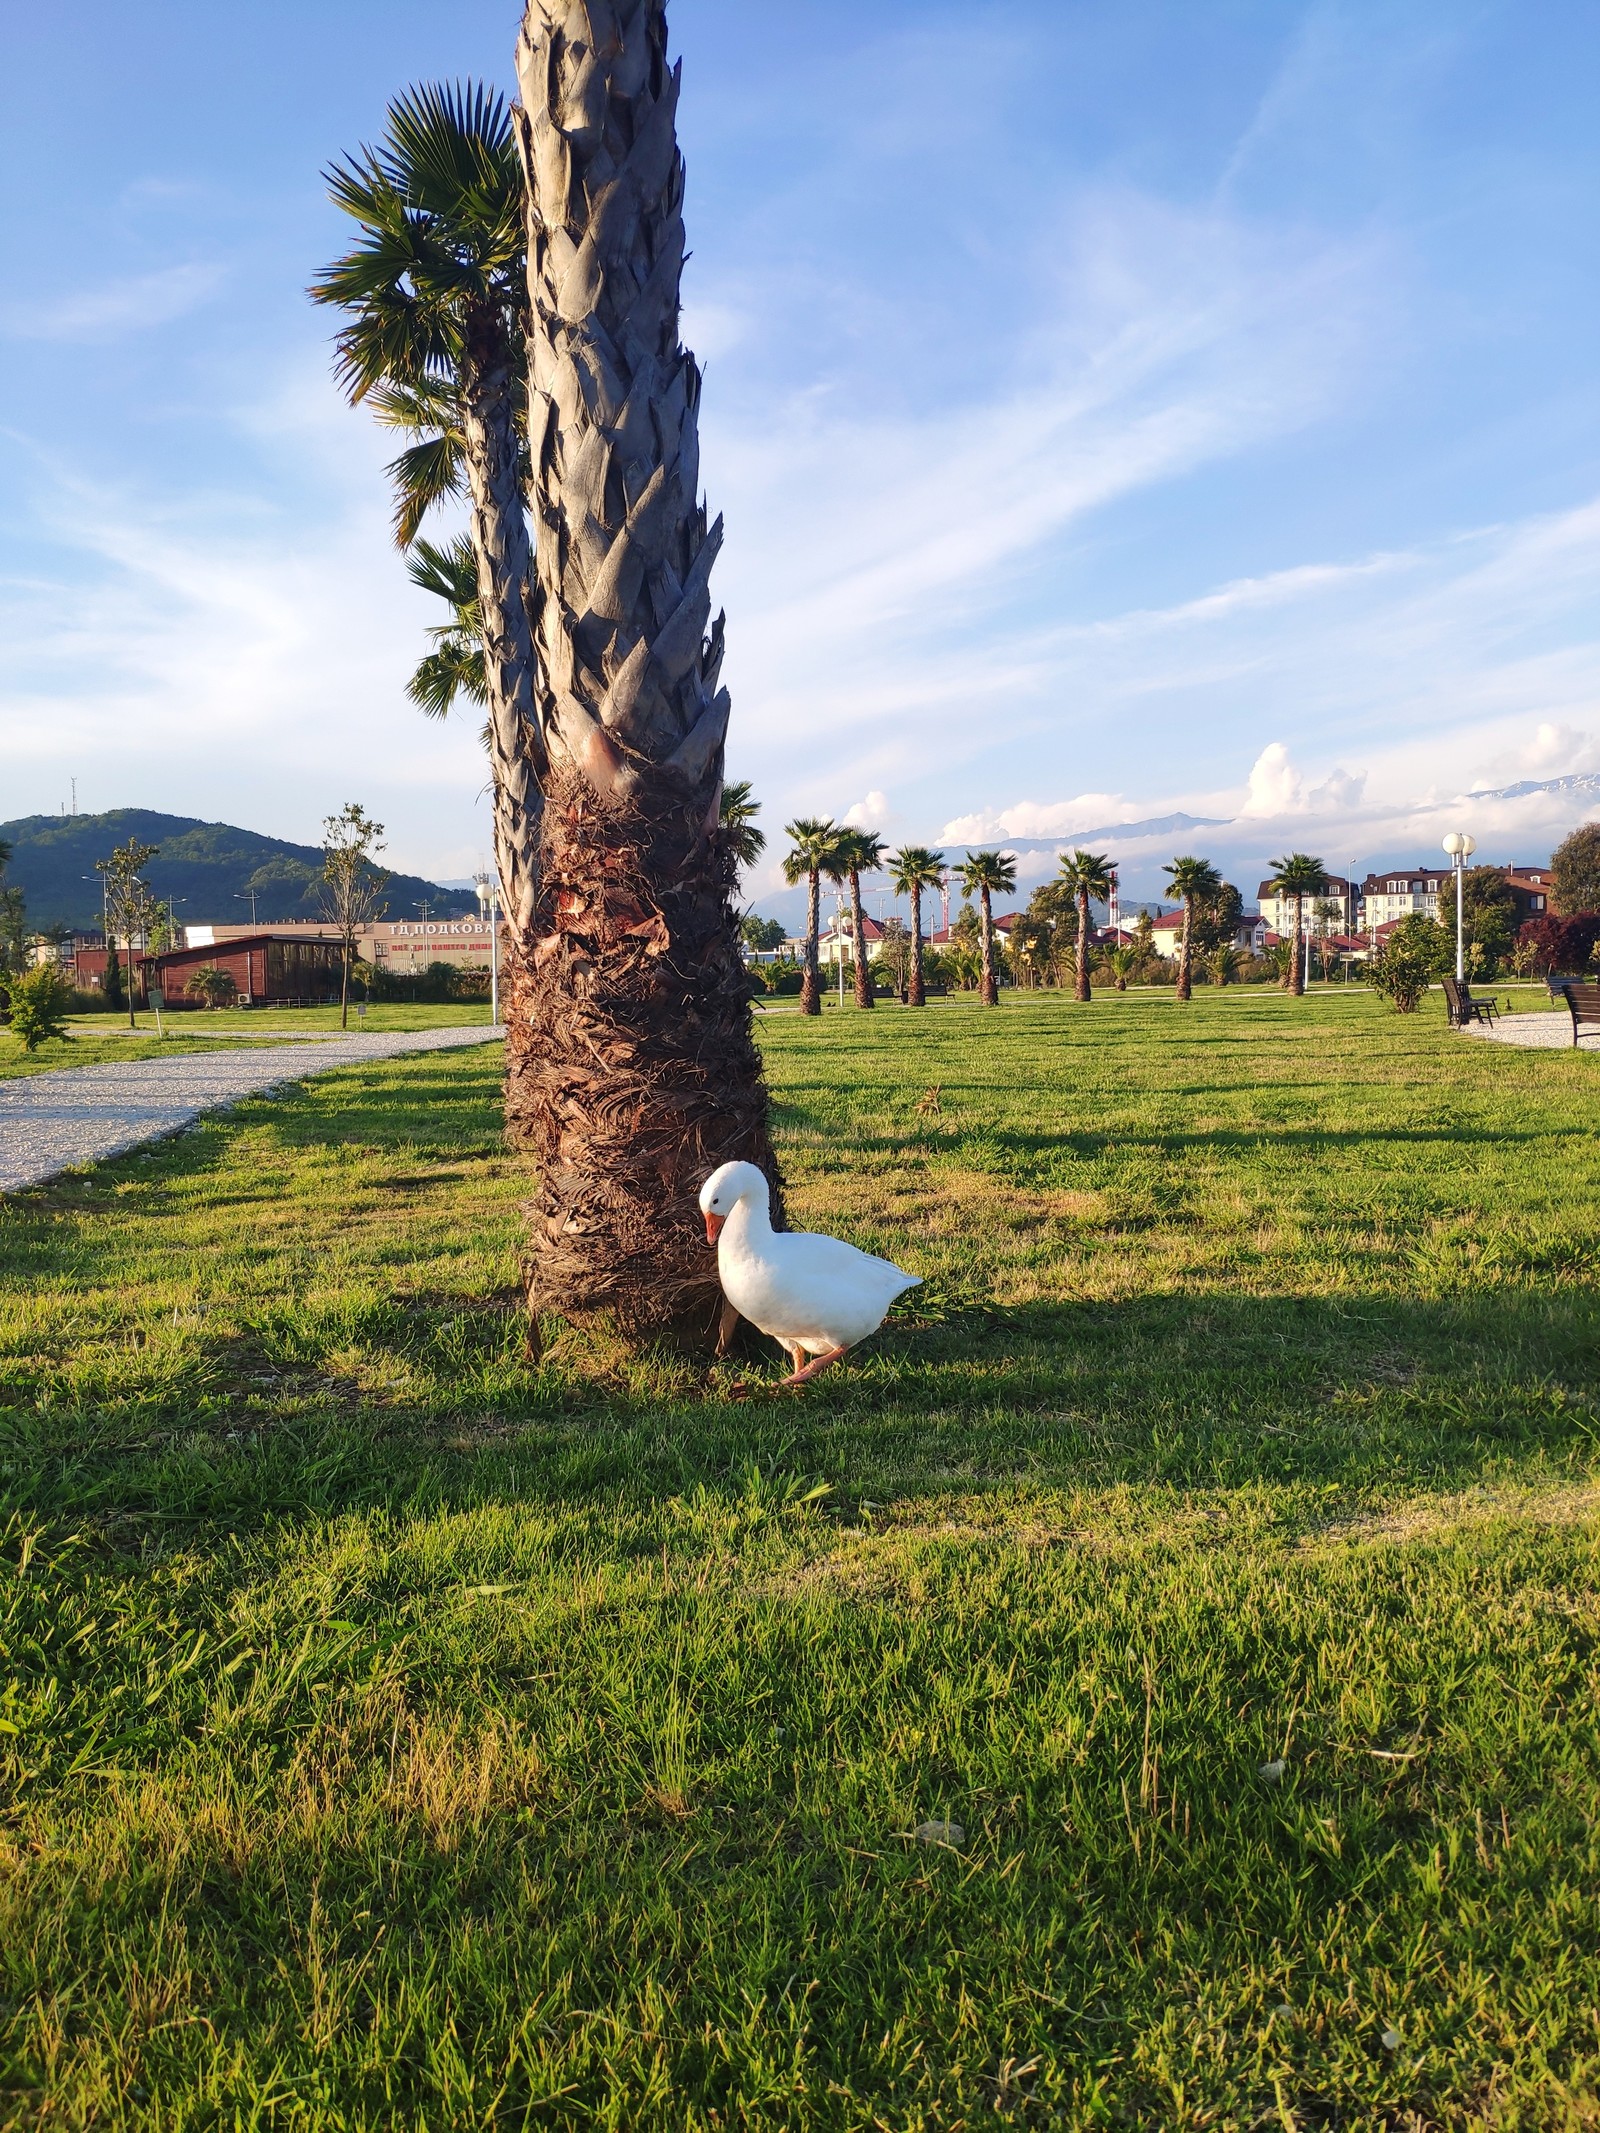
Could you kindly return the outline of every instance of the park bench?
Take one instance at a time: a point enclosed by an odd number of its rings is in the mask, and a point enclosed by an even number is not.
[[[1563,998],[1572,1018],[1574,1048],[1578,1047],[1580,1034],[1586,1031],[1600,1035],[1600,982],[1569,981],[1562,985]]]
[[[1448,1021],[1453,1027],[1464,1028],[1474,1021],[1490,1026],[1496,1021],[1498,1012],[1493,1003],[1474,1000],[1468,984],[1446,976],[1442,982],[1445,995]]]

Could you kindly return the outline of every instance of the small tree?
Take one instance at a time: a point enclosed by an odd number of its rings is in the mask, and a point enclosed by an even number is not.
[[[1441,925],[1418,912],[1399,921],[1367,965],[1367,983],[1383,998],[1388,999],[1397,1013],[1412,1013],[1434,978],[1450,968],[1453,956],[1450,940]]]
[[[145,846],[132,837],[125,846],[115,848],[109,858],[95,864],[104,877],[108,948],[113,950],[119,934],[126,945],[128,960],[126,1001],[130,1028],[135,1027],[136,963],[135,940],[145,945],[156,916],[156,904],[142,876],[148,861],[157,856],[160,848]]]
[[[1524,924],[1519,931],[1513,961],[1520,974],[1544,976],[1552,973],[1575,974],[1586,967],[1600,942],[1600,912],[1592,912],[1566,919],[1547,913]]]
[[[1176,998],[1187,1002],[1192,997],[1192,975],[1197,913],[1219,895],[1224,885],[1215,868],[1206,860],[1192,856],[1180,856],[1164,868],[1170,879],[1172,893],[1181,900],[1185,915],[1177,962]]]
[[[1112,878],[1112,865],[1109,857],[1078,849],[1062,862],[1058,878],[1062,886],[1071,896],[1075,905],[1076,928],[1074,968],[1075,1001],[1087,1004],[1091,998],[1090,971],[1090,900],[1109,898]]]
[[[922,897],[924,893],[941,889],[948,875],[941,854],[932,848],[905,846],[897,853],[889,855],[890,878],[896,894],[910,897],[913,923],[910,930],[910,964],[906,1004],[917,1008],[925,1005],[925,963],[922,921]]]
[[[839,831],[836,836],[831,858],[825,870],[834,881],[848,884],[851,905],[855,1003],[858,1008],[872,1008],[874,1003],[871,974],[865,939],[865,924],[860,884],[862,874],[878,871],[885,860],[882,840],[864,831],[852,828]]]
[[[231,973],[213,964],[207,964],[195,971],[188,980],[185,990],[203,1001],[207,1009],[216,1010],[233,1004],[237,997],[238,987]]]
[[[785,832],[792,844],[782,863],[785,880],[793,886],[804,878],[808,888],[807,922],[800,1011],[806,1015],[821,1015],[821,989],[818,965],[818,939],[820,919],[820,879],[829,870],[834,848],[841,831],[830,818],[800,818],[786,826]]]
[[[1016,886],[1016,860],[996,849],[974,853],[969,851],[955,870],[965,900],[977,894],[980,914],[980,1002],[986,1006],[998,1006],[998,981],[996,967],[992,899],[995,893],[1012,893]]]
[[[1143,970],[1138,947],[1131,943],[1121,943],[1110,950],[1104,958],[1103,968],[1117,991],[1125,992],[1130,981],[1138,978]]]
[[[341,1029],[347,1029],[351,969],[361,928],[380,917],[387,906],[382,893],[389,877],[374,865],[373,854],[384,847],[384,826],[368,817],[358,803],[353,802],[325,820],[322,908],[325,918],[337,929],[341,946]]]
[[[1241,965],[1241,957],[1237,948],[1230,942],[1224,942],[1211,950],[1204,960],[1204,967],[1209,978],[1219,987],[1225,987],[1237,979]]]
[[[1298,997],[1304,993],[1304,967],[1302,950],[1304,909],[1306,898],[1321,896],[1327,885],[1326,867],[1320,858],[1296,851],[1269,863],[1274,869],[1270,885],[1279,896],[1293,898],[1294,921],[1291,939],[1294,952],[1288,970],[1287,991]]]
[[[103,981],[103,996],[108,1008],[114,1012],[122,1010],[125,998],[122,969],[114,939],[107,938],[107,961]]]
[[[739,927],[741,940],[749,953],[769,953],[781,948],[786,937],[785,929],[780,921],[763,919],[753,912],[747,912],[740,918]]]
[[[72,991],[52,961],[34,967],[8,980],[10,1003],[10,1028],[31,1055],[46,1041],[72,1041],[66,1026],[66,1017],[72,1005]]]

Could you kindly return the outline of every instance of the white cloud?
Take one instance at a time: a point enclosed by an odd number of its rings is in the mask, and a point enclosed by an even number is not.
[[[880,790],[871,790],[863,799],[852,804],[842,818],[845,824],[866,831],[881,830],[890,819],[891,811],[886,795]]]
[[[1303,779],[1292,765],[1286,745],[1274,741],[1261,751],[1249,774],[1247,798],[1240,812],[1245,817],[1273,818],[1300,812],[1305,805]]]
[[[1087,793],[1065,801],[1049,803],[1022,802],[1000,810],[988,809],[960,816],[945,825],[939,836],[942,843],[979,841],[1001,836],[1032,838],[1063,836],[1087,830],[1126,815],[1126,805],[1119,794]]]
[[[12,338],[69,341],[100,341],[163,325],[189,313],[209,299],[225,280],[225,270],[217,265],[197,262],[114,280],[63,297],[30,300],[0,313],[0,330]]]

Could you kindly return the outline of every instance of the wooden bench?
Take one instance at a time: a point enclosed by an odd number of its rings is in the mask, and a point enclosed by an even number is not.
[[[1453,1027],[1464,1028],[1474,1021],[1491,1027],[1499,1015],[1493,1003],[1474,1000],[1466,983],[1447,976],[1442,981],[1446,1001],[1447,1019]]]
[[[1600,983],[1577,981],[1570,981],[1562,985],[1563,996],[1572,1018],[1573,1032],[1573,1047],[1577,1049],[1580,1034],[1586,1031],[1600,1035]]]

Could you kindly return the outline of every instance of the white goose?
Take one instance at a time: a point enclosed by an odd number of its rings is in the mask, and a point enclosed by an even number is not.
[[[717,1246],[719,1278],[729,1307],[788,1349],[795,1370],[782,1384],[792,1387],[809,1381],[876,1330],[898,1294],[920,1284],[921,1279],[830,1235],[773,1231],[770,1218],[770,1190],[767,1178],[754,1164],[739,1161],[722,1164],[705,1182],[698,1197],[709,1242]]]

